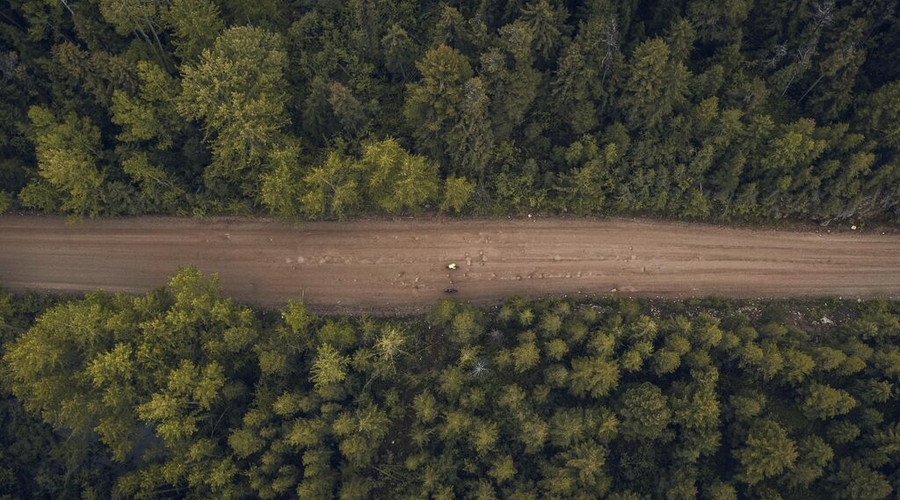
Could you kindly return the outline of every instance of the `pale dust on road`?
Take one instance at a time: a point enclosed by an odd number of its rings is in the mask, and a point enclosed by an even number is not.
[[[614,219],[359,220],[346,222],[307,222],[296,227],[265,219],[219,219],[133,218],[86,220],[72,225],[57,217],[8,215],[0,217],[0,287],[13,291],[33,290],[61,292],[100,289],[115,292],[142,293],[165,284],[179,266],[194,265],[205,273],[219,273],[224,294],[249,303],[276,307],[300,297],[317,312],[396,314],[425,311],[452,286],[458,299],[488,304],[515,294],[531,297],[589,294],[674,297],[715,295],[739,298],[838,295],[846,297],[900,296],[900,235],[879,233],[734,229],[683,223]],[[459,266],[454,272],[446,268],[451,261]]]

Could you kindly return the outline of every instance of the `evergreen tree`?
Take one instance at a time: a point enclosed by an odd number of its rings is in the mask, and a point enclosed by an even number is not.
[[[441,160],[446,157],[448,150],[446,140],[451,135],[451,131],[460,121],[465,99],[464,83],[472,77],[472,70],[466,58],[455,49],[443,44],[436,48],[428,51],[416,65],[421,75],[421,81],[408,84],[404,108],[404,114],[416,140],[420,150],[434,159]]]
[[[48,108],[32,107],[28,113],[33,129],[40,179],[32,182],[20,196],[26,205],[51,210],[58,208],[73,214],[94,216],[100,213],[100,194],[106,177],[97,164],[101,149],[99,129],[87,120],[70,113],[63,121],[57,120]]]
[[[240,182],[245,193],[252,196],[258,191],[257,177],[269,148],[279,145],[281,130],[290,121],[285,111],[286,85],[283,74],[287,58],[279,35],[255,27],[234,27],[223,32],[216,40],[212,48],[204,50],[197,64],[182,67],[182,93],[177,102],[177,110],[186,119],[203,120],[207,131],[215,134],[212,144],[214,162],[206,173],[208,179],[220,176],[232,182]]]
[[[765,479],[777,476],[787,471],[792,471],[798,456],[795,442],[789,438],[785,430],[775,421],[768,419],[754,421],[746,440],[742,447],[734,451],[734,455],[743,467],[738,479],[751,485],[757,484]]]

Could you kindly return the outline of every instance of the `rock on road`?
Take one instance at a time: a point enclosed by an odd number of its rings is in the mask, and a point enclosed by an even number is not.
[[[554,294],[614,294],[673,297],[716,295],[731,297],[769,297],[839,295],[847,297],[900,296],[900,234],[734,229],[683,223],[614,219],[359,220],[344,222],[307,222],[295,227],[264,219],[211,218],[203,220],[148,217],[86,220],[71,225],[58,217],[8,215],[0,217],[0,286],[11,291],[29,290],[62,292],[101,289],[116,292],[140,293],[163,285],[179,266],[194,265],[205,273],[219,272],[224,295],[261,306],[278,306],[302,296],[311,309],[321,312],[411,313],[426,310],[451,287],[458,290],[455,298],[488,304],[514,294],[536,297]],[[446,269],[451,261],[459,265],[457,270]]]

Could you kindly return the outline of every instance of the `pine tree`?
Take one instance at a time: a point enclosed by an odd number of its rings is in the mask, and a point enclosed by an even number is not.
[[[89,121],[74,114],[67,115],[63,121],[57,120],[48,108],[32,107],[28,114],[33,129],[39,175],[48,185],[52,202],[67,212],[80,215],[98,215],[100,211],[100,192],[106,178],[96,162],[101,153],[100,130]],[[35,190],[39,189],[38,184],[32,184],[30,189],[22,193],[22,200],[26,205],[37,206],[41,203]]]
[[[245,193],[253,196],[257,190],[258,174],[269,149],[279,144],[282,128],[290,122],[285,110],[286,97],[286,83],[283,73],[288,60],[280,36],[256,27],[232,27],[218,36],[212,48],[204,49],[197,64],[182,67],[182,93],[176,103],[178,111],[187,120],[202,120],[208,132],[216,134],[212,141],[214,162],[206,171],[207,178],[220,176],[232,182],[241,184]]]
[[[753,485],[770,478],[792,470],[798,457],[796,444],[787,434],[781,425],[771,419],[764,419],[755,421],[743,446],[733,452],[743,468],[738,478],[743,482]]]
[[[447,156],[446,138],[451,135],[451,131],[460,120],[465,99],[464,85],[472,76],[472,70],[466,58],[455,49],[442,44],[436,48],[428,51],[416,65],[422,76],[420,81],[408,84],[404,108],[404,116],[416,139],[419,150],[434,159],[441,160]]]

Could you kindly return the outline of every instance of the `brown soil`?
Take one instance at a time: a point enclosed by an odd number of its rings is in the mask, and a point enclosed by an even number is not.
[[[847,297],[900,296],[900,234],[851,231],[789,231],[734,229],[682,223],[614,219],[366,220],[306,223],[295,227],[264,219],[214,219],[133,218],[90,220],[68,225],[62,218],[8,215],[0,218],[0,285],[8,290],[75,291],[98,289],[136,293],[163,286],[178,266],[195,265],[204,272],[219,272],[224,294],[262,306],[279,306],[300,296],[318,312],[410,313],[426,310],[451,287],[458,290],[455,298],[489,304],[513,294],[535,297],[557,294],[606,294],[661,297],[716,295],[739,298],[834,295]],[[451,261],[459,266],[454,272],[446,268]]]

